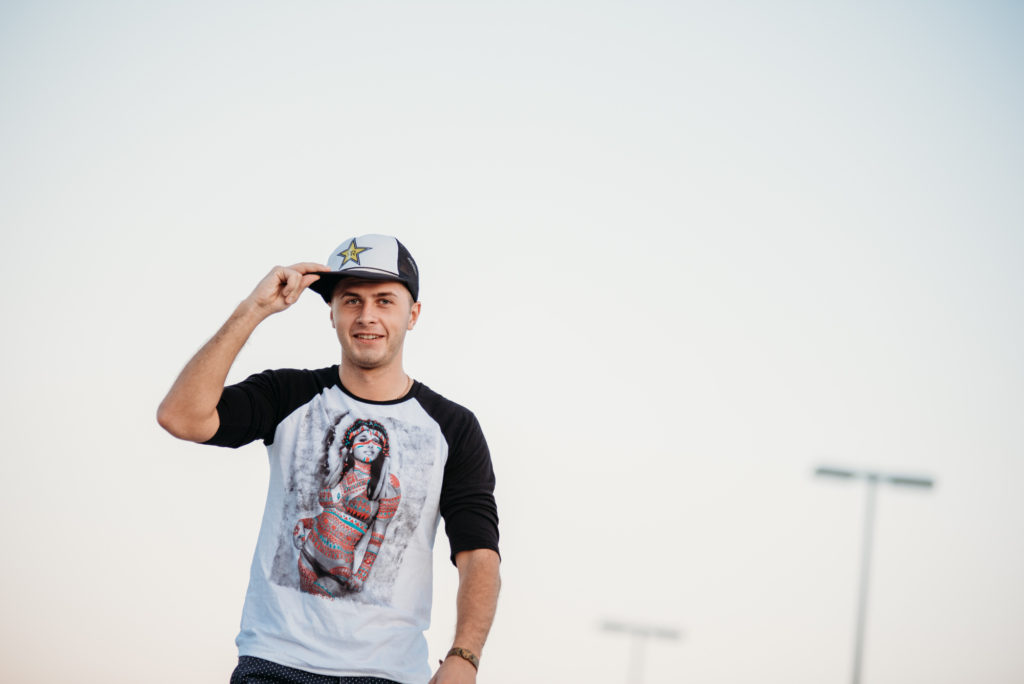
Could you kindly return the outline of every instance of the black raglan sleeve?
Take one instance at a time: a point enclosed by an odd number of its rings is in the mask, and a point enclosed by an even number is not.
[[[445,467],[440,502],[440,512],[445,522],[445,530],[449,540],[453,565],[456,554],[462,551],[487,548],[499,552],[498,512],[494,496],[495,476],[488,447],[479,423],[472,413],[460,406],[455,405],[458,410],[443,431],[450,447]]]
[[[239,383],[225,387],[217,406],[220,424],[216,433],[206,444],[236,448],[261,438],[267,445],[272,444],[278,423],[296,408],[309,400],[332,382],[332,368],[313,371],[292,369],[268,370],[252,375]]]

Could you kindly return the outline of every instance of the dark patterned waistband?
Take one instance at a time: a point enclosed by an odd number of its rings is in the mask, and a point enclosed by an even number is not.
[[[343,676],[339,677],[312,673],[282,665],[253,656],[240,656],[238,665],[232,674],[230,684],[400,684],[391,680],[377,677],[357,676]]]

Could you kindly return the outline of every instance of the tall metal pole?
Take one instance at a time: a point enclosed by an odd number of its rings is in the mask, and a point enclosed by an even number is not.
[[[629,681],[633,684],[643,684],[644,664],[644,653],[647,637],[635,631],[632,636],[631,660],[629,669],[630,673]]]
[[[862,547],[858,605],[854,652],[852,684],[861,684],[861,680],[867,611],[870,572],[873,541],[873,536],[878,478],[876,474],[868,474],[867,481]]]
[[[873,543],[877,489],[879,483],[884,482],[894,485],[931,489],[935,481],[928,477],[887,474],[876,471],[862,471],[828,467],[818,467],[815,475],[834,477],[845,479],[863,479],[867,481],[861,560],[853,665],[852,684],[861,684],[863,668],[863,658],[865,639],[869,582]]]

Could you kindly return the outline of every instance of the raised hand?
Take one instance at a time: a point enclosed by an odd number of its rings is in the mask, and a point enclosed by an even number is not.
[[[276,266],[259,282],[246,301],[262,313],[268,315],[282,311],[292,305],[309,285],[319,279],[317,272],[329,272],[330,268],[322,264],[311,262],[303,262],[287,266]]]

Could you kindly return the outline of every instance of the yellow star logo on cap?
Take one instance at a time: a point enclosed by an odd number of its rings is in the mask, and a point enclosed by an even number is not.
[[[355,238],[353,239],[347,249],[339,253],[338,255],[344,258],[342,263],[339,268],[351,261],[353,261],[358,265],[360,264],[359,257],[360,253],[373,248],[361,248],[357,246]]]

